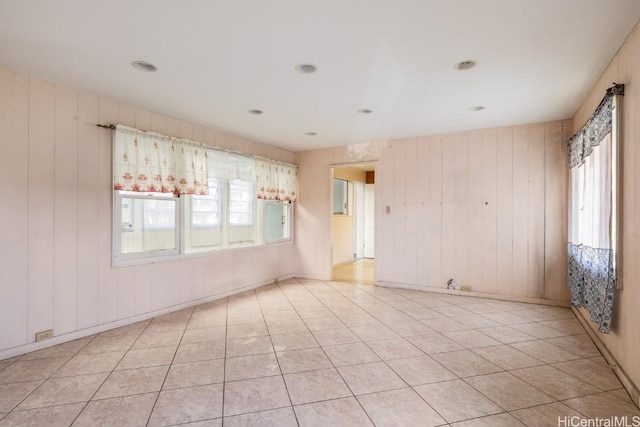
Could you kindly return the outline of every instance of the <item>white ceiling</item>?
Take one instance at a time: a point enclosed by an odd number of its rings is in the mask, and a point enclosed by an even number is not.
[[[152,0],[0,0],[0,64],[78,88],[295,151],[387,139],[568,118],[572,117],[601,72],[640,18],[640,0]],[[159,69],[156,73],[139,72],[130,65],[135,59],[153,62]],[[471,58],[479,60],[478,67],[463,73],[452,68],[455,62]],[[315,74],[302,75],[293,70],[298,63],[312,63],[319,68]],[[372,115],[359,115],[354,112],[362,107],[374,110]],[[478,105],[487,106],[485,111],[472,113],[467,108]],[[265,111],[261,116],[247,114],[251,108]],[[318,136],[304,136],[312,130]]]

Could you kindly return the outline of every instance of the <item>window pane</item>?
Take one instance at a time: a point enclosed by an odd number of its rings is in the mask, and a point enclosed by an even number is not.
[[[277,241],[290,239],[291,235],[291,214],[290,216],[291,209],[291,205],[282,203],[272,202],[268,202],[266,206],[266,241]]]
[[[192,196],[191,203],[191,223],[192,227],[219,227],[221,224],[221,204],[220,185],[219,180],[210,177],[209,182],[209,194],[206,196]]]
[[[218,247],[222,242],[222,203],[221,184],[220,180],[211,177],[208,182],[209,186],[209,194],[206,196],[188,196],[184,198],[186,203],[187,216],[190,220],[185,238],[185,246],[188,251],[204,250]]]
[[[333,214],[348,214],[348,181],[340,179],[334,178],[333,185]]]
[[[177,199],[161,198],[136,198],[122,197],[122,211],[121,254],[151,251],[177,249],[176,234]]]
[[[252,183],[236,179],[229,182],[229,224],[234,226],[241,225],[253,225],[253,213],[255,196],[254,193],[254,186]]]

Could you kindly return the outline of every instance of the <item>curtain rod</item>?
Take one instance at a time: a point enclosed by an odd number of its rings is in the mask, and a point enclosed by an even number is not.
[[[608,99],[609,95],[613,96],[618,95],[624,96],[625,85],[620,83],[613,82],[611,87],[607,88],[605,95],[593,112],[586,121],[569,139],[568,143],[579,133],[588,125],[599,110]]]
[[[201,142],[197,142],[181,138],[166,136],[166,137],[183,141],[187,141],[194,145],[208,147],[215,150],[228,152],[254,158],[255,159],[259,159],[266,160],[277,163],[285,165],[298,167],[297,165],[290,163],[271,159],[256,155],[248,155],[244,153],[237,151],[219,147],[211,146]],[[117,126],[113,124],[102,124],[98,123],[96,126],[107,129],[112,130],[116,130]],[[134,128],[129,128],[137,131],[142,133],[146,133],[149,131],[144,131]]]
[[[107,129],[114,130],[116,129],[116,126],[112,124],[107,124],[109,125],[103,124],[96,124],[96,126]]]

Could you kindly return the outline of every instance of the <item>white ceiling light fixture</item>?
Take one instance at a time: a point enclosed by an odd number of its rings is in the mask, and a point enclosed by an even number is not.
[[[263,111],[258,109],[252,109],[248,110],[248,112],[253,115],[259,115],[263,114]]]
[[[473,106],[469,108],[468,111],[473,112],[477,112],[485,110],[485,106]]]
[[[316,132],[305,132],[305,135],[308,136],[316,136],[319,134]]]
[[[477,66],[479,62],[477,60],[473,59],[467,59],[454,64],[454,69],[458,71],[464,71],[469,70]]]
[[[372,114],[373,112],[373,110],[369,109],[359,109],[355,112],[358,114]]]
[[[295,66],[295,70],[302,74],[311,74],[317,71],[317,67],[315,65],[307,63],[302,63]]]
[[[158,68],[154,65],[148,62],[144,61],[134,61],[130,64],[136,69],[142,71],[149,72],[153,72],[157,71]]]

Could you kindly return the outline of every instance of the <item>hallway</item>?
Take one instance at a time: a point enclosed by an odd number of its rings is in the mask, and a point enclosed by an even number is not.
[[[342,282],[360,284],[366,284],[371,285],[375,284],[375,276],[374,272],[375,264],[375,259],[364,258],[353,262],[334,267],[333,270],[333,280],[337,282]]]

